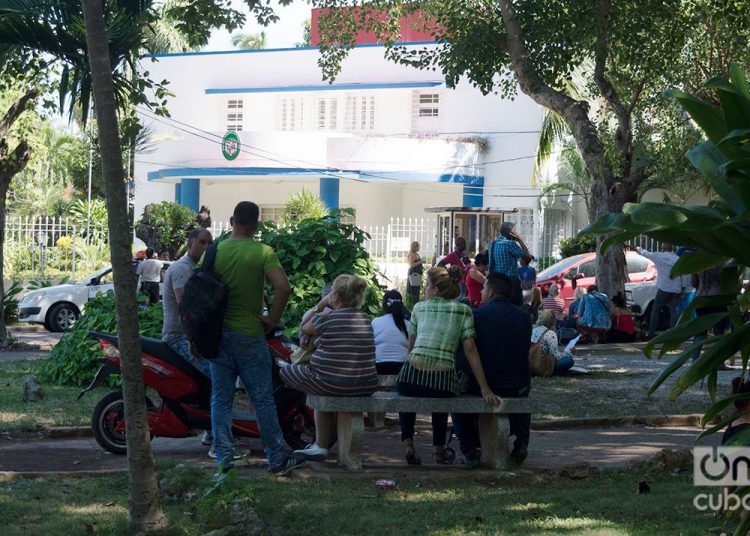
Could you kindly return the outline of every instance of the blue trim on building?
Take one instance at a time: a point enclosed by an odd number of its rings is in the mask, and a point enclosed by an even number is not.
[[[470,183],[463,182],[463,206],[468,207],[479,208],[483,207],[484,180],[482,176],[481,181],[482,182]]]
[[[339,190],[340,182],[338,178],[324,177],[319,178],[319,196],[325,207],[330,210],[339,208]]]
[[[224,167],[202,168],[178,168],[174,167],[157,170],[148,173],[148,180],[153,181],[175,177],[183,178],[188,177],[229,176],[258,176],[281,175],[312,176],[318,177],[322,174],[333,174],[345,178],[393,180],[425,182],[458,183],[473,186],[484,186],[484,176],[443,173],[439,175],[432,173],[400,172],[373,171],[367,170],[351,170],[339,171],[326,168],[289,168],[267,167]]]
[[[144,55],[143,58],[182,57],[180,56],[201,56],[231,54],[251,54],[298,51],[302,51],[319,50],[319,47],[284,47],[272,49],[247,49],[241,50],[209,51],[188,52],[174,53],[152,54]],[[416,41],[414,42],[397,42],[392,46],[416,46],[433,45],[440,44],[435,41]],[[384,47],[384,44],[360,44],[354,48],[361,48]]]
[[[198,212],[200,204],[200,179],[194,178],[187,178],[181,180],[180,197],[180,204],[191,208],[193,211]]]
[[[381,89],[422,88],[429,88],[443,85],[444,81],[419,81],[415,82],[393,82],[371,83],[355,83],[331,84],[284,86],[233,88],[213,88],[205,89],[205,94],[209,95],[216,94],[236,94],[259,93],[299,92],[320,91],[362,90]]]
[[[181,183],[176,183],[175,186],[175,190],[174,201],[178,203],[181,201]]]

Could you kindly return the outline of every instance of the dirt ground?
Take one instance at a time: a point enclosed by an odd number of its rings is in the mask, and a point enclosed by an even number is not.
[[[550,431],[532,431],[528,458],[524,466],[533,469],[555,469],[577,462],[585,462],[600,468],[611,468],[645,460],[662,449],[691,448],[699,431],[695,428],[676,428],[623,427]],[[126,457],[108,454],[91,438],[75,439],[14,441],[0,439],[0,472],[69,472],[126,469]],[[365,468],[386,472],[406,469],[402,454],[398,425],[390,424],[385,430],[367,431],[364,438],[363,453]],[[214,464],[207,456],[207,447],[201,445],[198,437],[181,439],[156,438],[153,443],[155,457],[200,464],[209,468]],[[409,471],[461,469],[460,457],[454,465],[442,467],[431,464],[431,438],[427,419],[420,419],[416,440],[419,452],[425,464],[422,469],[409,467]],[[258,468],[265,467],[260,440],[243,438],[238,443],[239,447],[250,450],[248,466]],[[310,464],[313,471],[338,470],[335,465],[335,456],[331,454],[329,462]],[[715,435],[701,444],[718,444],[719,436]],[[458,450],[457,440],[453,440],[452,445]]]

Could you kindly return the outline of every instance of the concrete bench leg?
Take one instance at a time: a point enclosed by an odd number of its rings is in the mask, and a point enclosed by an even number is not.
[[[371,425],[373,429],[378,430],[385,428],[385,422],[386,412],[368,412],[368,417]]]
[[[363,413],[337,412],[337,419],[338,449],[338,463],[348,470],[359,470],[362,468],[361,457],[361,451],[364,429]]]
[[[508,441],[510,429],[507,416],[495,414],[481,414],[479,420],[479,428],[481,447],[481,462],[483,466],[495,469],[502,470],[508,467],[509,456],[508,447]]]

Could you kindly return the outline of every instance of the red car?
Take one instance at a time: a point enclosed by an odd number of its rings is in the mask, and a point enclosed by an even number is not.
[[[576,255],[563,259],[547,268],[538,274],[536,284],[546,296],[547,291],[551,284],[556,283],[560,289],[560,296],[565,299],[566,309],[574,299],[574,288],[572,284],[575,279],[576,285],[585,288],[595,283],[595,262],[596,254],[592,252]],[[657,272],[653,262],[633,251],[626,251],[626,257],[627,269],[630,282],[652,281],[656,279]]]

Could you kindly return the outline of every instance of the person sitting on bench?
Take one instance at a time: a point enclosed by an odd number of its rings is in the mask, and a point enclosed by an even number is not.
[[[294,364],[280,368],[280,376],[283,382],[292,388],[308,394],[335,396],[368,396],[377,390],[378,382],[375,361],[375,343],[370,319],[361,309],[367,286],[365,279],[352,275],[340,275],[334,281],[330,293],[317,304],[315,314],[302,325],[302,334],[317,340],[317,346],[311,358],[310,364]],[[294,454],[303,454],[308,460],[321,461],[328,456],[328,447],[333,440],[335,427],[335,414],[315,410],[316,442],[301,450],[296,450]]]
[[[492,273],[487,278],[482,291],[482,307],[474,311],[474,323],[476,331],[476,344],[487,383],[494,393],[502,397],[529,397],[531,379],[528,356],[532,329],[528,312],[510,302],[514,284],[506,274]],[[452,414],[453,420],[467,468],[477,467],[480,460],[479,414]],[[531,414],[509,414],[510,434],[515,436],[514,447],[511,453],[511,461],[518,465],[522,464],[527,456],[531,421]],[[467,393],[476,395],[481,391],[473,375],[469,375]],[[463,367],[468,374],[468,367]]]
[[[458,377],[455,364],[455,353],[458,346],[462,345],[483,397],[489,403],[499,403],[499,399],[488,386],[476,349],[474,323],[472,312],[468,306],[454,300],[461,294],[460,285],[462,274],[454,265],[449,269],[437,267],[428,270],[424,301],[415,304],[409,324],[409,353],[398,377],[397,388],[399,395],[415,397],[442,398],[455,396],[458,391]],[[407,463],[413,466],[422,463],[415,450],[413,441],[416,413],[400,413],[399,418]],[[445,463],[444,448],[446,438],[448,413],[432,413],[434,463]]]

